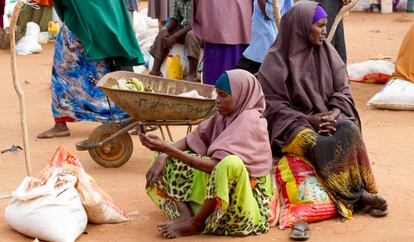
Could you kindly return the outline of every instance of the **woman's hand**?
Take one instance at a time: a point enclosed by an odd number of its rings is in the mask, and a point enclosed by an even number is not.
[[[322,135],[332,135],[336,130],[337,117],[338,117],[340,113],[340,109],[335,108],[330,111],[326,113],[321,113],[310,116],[309,116],[308,120],[312,125],[317,132]]]
[[[177,41],[175,37],[173,36],[175,35],[172,35],[167,37],[162,40],[162,44],[163,48],[167,49],[171,49]]]
[[[327,114],[329,113],[319,113],[317,114],[313,114],[315,115],[308,116],[308,120],[310,123],[314,128],[314,129],[318,131],[320,127],[320,126],[323,122],[322,117]]]
[[[329,114],[322,116],[321,121],[322,119],[322,123],[319,126],[318,134],[323,135],[331,136],[335,131],[336,133],[336,120],[332,118],[333,117]]]
[[[168,155],[161,153],[163,154],[158,155],[158,156],[146,174],[146,183],[145,188],[147,189],[154,184],[154,182],[164,175],[165,171],[165,167],[167,162],[168,156]]]
[[[142,144],[143,145],[152,151],[154,151],[162,153],[167,153],[167,152],[171,146],[166,142],[157,136],[153,135],[146,135],[140,132],[139,137]]]
[[[337,117],[339,116],[340,112],[341,111],[337,108],[335,108],[321,116],[321,123],[319,124],[319,128],[318,133],[322,135],[331,135],[335,132],[336,132]]]

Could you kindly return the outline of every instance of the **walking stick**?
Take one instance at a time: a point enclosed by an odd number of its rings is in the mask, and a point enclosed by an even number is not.
[[[278,29],[280,28],[281,17],[280,14],[279,0],[272,0],[273,2],[273,9],[275,18],[275,22]]]
[[[345,15],[347,13],[361,0],[350,0],[352,1],[348,4],[342,7],[338,14],[336,16],[334,22],[328,35],[327,40],[328,42],[332,42],[333,37],[340,22]]]
[[[26,119],[26,114],[25,99],[24,94],[19,81],[17,73],[16,56],[15,31],[18,17],[22,7],[26,2],[19,0],[15,6],[10,26],[10,43],[11,63],[12,75],[13,79],[14,87],[19,98],[20,110],[20,120],[23,138],[25,157],[27,175],[31,177],[32,171],[29,149],[28,134]]]

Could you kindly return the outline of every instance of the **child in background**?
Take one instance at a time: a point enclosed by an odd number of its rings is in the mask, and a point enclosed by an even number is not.
[[[187,76],[187,81],[196,81],[196,72],[202,44],[201,40],[196,36],[192,30],[191,22],[192,6],[191,0],[174,0],[172,7],[172,11],[170,18],[166,27],[162,28],[156,38],[150,52],[154,59],[154,63],[149,75],[161,76],[160,68],[163,62],[169,53],[170,50],[175,43],[181,43],[185,45],[187,55],[189,62],[189,72]]]
[[[149,0],[148,3],[148,17],[155,19],[158,19],[159,23],[159,28],[161,29],[168,20],[171,13],[171,11],[173,0]]]

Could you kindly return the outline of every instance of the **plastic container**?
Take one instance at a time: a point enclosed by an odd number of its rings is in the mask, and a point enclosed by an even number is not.
[[[169,79],[173,79],[182,80],[183,78],[183,72],[182,68],[180,55],[176,54],[178,55],[168,55],[167,60],[166,66],[167,78]]]
[[[393,1],[391,0],[381,0],[381,13],[392,13],[393,11]]]
[[[57,35],[59,31],[59,25],[57,21],[50,21],[48,25],[48,31],[49,39],[52,40],[56,40]]]

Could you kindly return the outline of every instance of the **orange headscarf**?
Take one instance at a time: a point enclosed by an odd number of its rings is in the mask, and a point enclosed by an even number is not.
[[[397,78],[401,78],[414,82],[414,28],[414,24],[409,30],[404,39],[400,47],[399,53],[397,57],[396,63],[396,67],[395,72],[393,76]]]

